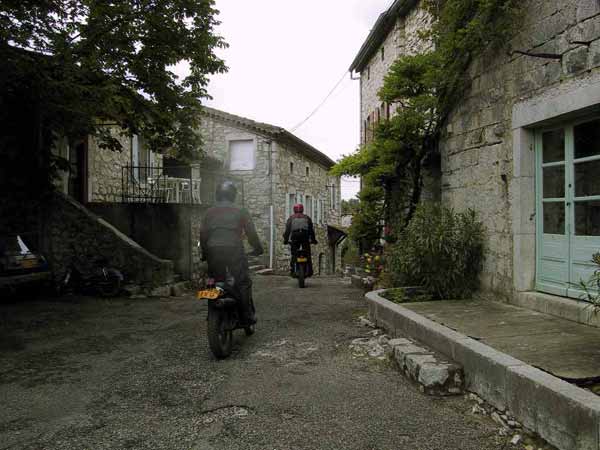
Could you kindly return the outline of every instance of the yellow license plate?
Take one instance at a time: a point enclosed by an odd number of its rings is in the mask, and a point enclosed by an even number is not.
[[[21,266],[26,269],[33,268],[37,266],[37,262],[34,260],[24,260],[23,262],[22,260]]]
[[[305,263],[308,262],[308,259],[303,257],[299,257],[298,259],[297,257],[297,262],[301,263]]]
[[[203,290],[198,292],[197,294],[197,298],[200,299],[206,299],[213,300],[219,298],[221,292],[217,289],[206,289],[208,290]]]

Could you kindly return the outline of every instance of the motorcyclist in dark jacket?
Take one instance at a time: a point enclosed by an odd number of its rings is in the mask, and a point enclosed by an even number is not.
[[[200,238],[203,259],[208,260],[208,275],[220,281],[225,281],[228,269],[230,274],[234,278],[240,304],[240,314],[242,324],[250,325],[256,323],[252,301],[252,283],[248,267],[248,261],[244,250],[243,239],[245,235],[254,251],[251,255],[258,256],[264,252],[251,217],[247,210],[237,207],[234,203],[237,193],[237,189],[232,181],[225,181],[218,186],[216,192],[216,205],[206,211],[202,224]]]
[[[307,272],[306,276],[312,276],[313,270],[310,244],[317,245],[312,219],[309,216],[304,214],[304,208],[302,204],[296,204],[293,208],[294,214],[288,218],[284,235],[284,245],[290,244],[292,257],[290,263],[290,267],[291,275],[294,276],[295,272],[295,260],[298,250],[301,249],[305,251],[308,259]]]

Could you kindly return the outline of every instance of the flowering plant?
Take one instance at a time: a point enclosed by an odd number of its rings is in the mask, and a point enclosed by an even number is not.
[[[378,277],[384,269],[384,260],[382,255],[375,253],[365,253],[363,256],[364,268],[365,272],[374,277]]]

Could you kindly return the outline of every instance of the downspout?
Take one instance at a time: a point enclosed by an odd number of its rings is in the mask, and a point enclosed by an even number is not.
[[[274,215],[273,192],[273,164],[272,160],[273,154],[273,142],[271,139],[269,142],[269,163],[268,167],[269,175],[269,196],[270,200],[269,211],[270,228],[269,239],[269,268],[273,270],[274,262]]]

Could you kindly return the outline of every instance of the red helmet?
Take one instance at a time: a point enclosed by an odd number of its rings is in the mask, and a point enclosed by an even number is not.
[[[293,208],[294,213],[298,214],[303,213],[304,209],[303,205],[301,204],[295,204]]]

